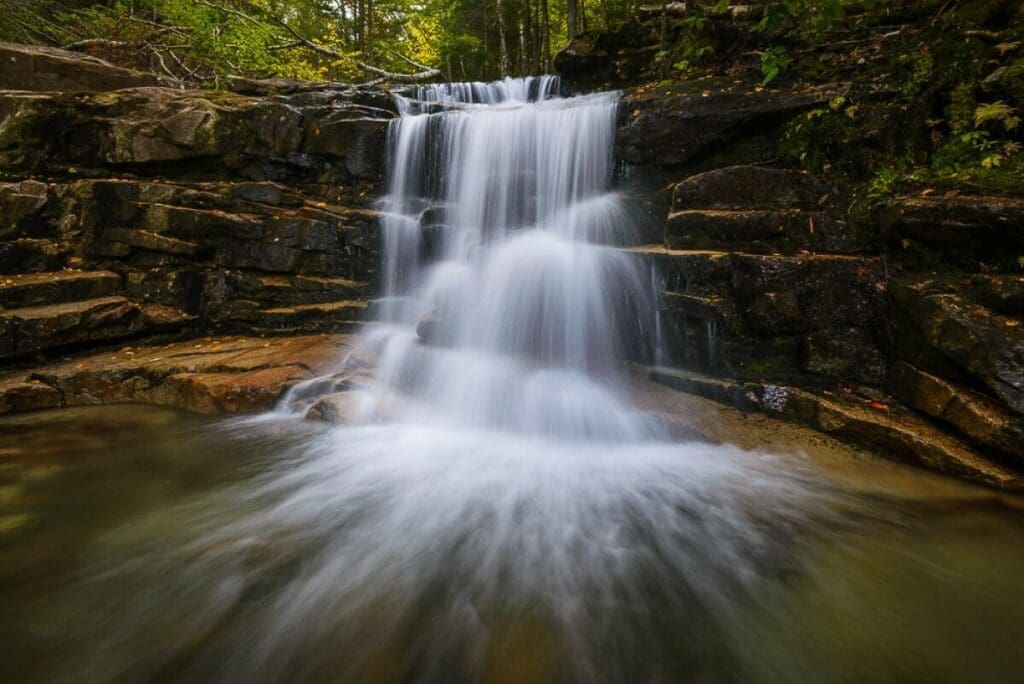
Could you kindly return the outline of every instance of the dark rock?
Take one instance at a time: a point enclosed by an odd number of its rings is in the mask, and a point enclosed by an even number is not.
[[[849,328],[842,330],[817,331],[810,333],[805,340],[803,368],[808,372],[817,375],[876,385],[882,384],[885,379],[886,361],[878,342],[869,331],[857,328]]]
[[[989,257],[1015,257],[1024,254],[1024,200],[984,196],[928,196],[924,197],[905,197],[891,201],[879,209],[878,217],[882,225],[895,237],[901,237],[943,250],[947,258],[955,260],[962,250]]]
[[[112,340],[182,325],[187,321],[187,317],[164,308],[146,309],[122,297],[112,296],[71,302],[10,309],[0,312],[0,357],[13,357],[50,349]]]
[[[834,208],[839,198],[838,189],[803,173],[761,166],[751,166],[743,165],[713,170],[692,176],[676,184],[673,189],[672,211],[695,209],[732,210],[794,209],[819,210]]]
[[[118,274],[108,271],[95,271],[91,272],[67,270],[63,271],[0,276],[0,309],[11,309],[80,300],[113,296],[120,288],[122,280]]]
[[[724,145],[745,130],[779,121],[823,104],[842,93],[845,87],[839,85],[825,86],[797,91],[757,90],[738,87],[734,90],[716,89],[705,93],[701,82],[673,84],[672,89],[635,90],[626,93],[620,104],[618,137],[616,143],[618,158],[629,163],[672,167],[692,162],[711,151],[714,147]]]

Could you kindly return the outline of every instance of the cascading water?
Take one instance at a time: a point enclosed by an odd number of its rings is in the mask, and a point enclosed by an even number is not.
[[[382,320],[367,327],[358,357],[374,359],[376,370],[358,391],[360,409],[345,426],[318,429],[292,418],[234,424],[234,435],[269,435],[276,456],[236,484],[196,495],[178,507],[135,519],[99,540],[95,555],[52,618],[72,625],[89,662],[67,662],[71,679],[83,668],[97,679],[215,679],[227,681],[799,681],[803,666],[760,646],[763,636],[785,632],[788,583],[804,573],[803,553],[835,527],[838,514],[848,503],[794,463],[725,446],[669,442],[657,421],[634,408],[620,376],[627,356],[651,357],[656,324],[652,274],[618,245],[631,243],[630,211],[610,186],[617,100],[615,93],[560,99],[556,79],[548,77],[496,83],[429,86],[397,98],[402,114],[390,128],[390,191],[382,203],[384,250]],[[102,644],[95,643],[87,620],[99,611],[109,615]],[[298,408],[323,381],[295,391],[288,402]],[[103,607],[80,604],[93,596],[105,598]]]
[[[385,409],[406,419],[574,438],[636,440],[659,436],[655,423],[623,403],[615,390],[615,373],[629,351],[649,358],[655,327],[655,308],[649,273],[636,257],[608,245],[630,243],[631,218],[619,194],[610,191],[617,93],[562,99],[554,76],[486,84],[445,84],[418,88],[410,97],[396,96],[402,116],[390,128],[390,183],[383,203],[385,326],[366,336],[379,352],[380,364],[362,416],[372,419]],[[431,237],[430,259],[423,253],[424,233]]]

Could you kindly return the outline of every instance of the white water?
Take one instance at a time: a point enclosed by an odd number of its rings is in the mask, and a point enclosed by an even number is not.
[[[621,196],[610,189],[617,92],[566,99],[557,96],[557,78],[546,77],[485,84],[448,84],[422,87],[397,101],[402,115],[390,126],[389,189],[383,203],[385,325],[365,334],[364,341],[378,357],[376,374],[359,417],[365,422],[384,418],[474,428],[497,428],[522,434],[604,440],[641,440],[660,436],[656,421],[633,410],[617,386],[626,353],[653,359],[656,329],[656,309],[649,270],[634,256],[607,245],[631,243],[633,223]],[[435,234],[430,259],[424,252],[424,232]],[[436,113],[432,105],[439,101],[453,105]]]
[[[813,478],[778,460],[726,447],[668,442],[657,419],[635,410],[620,378],[627,354],[654,355],[654,277],[630,254],[605,245],[630,241],[629,213],[611,185],[617,94],[557,98],[557,81],[547,79],[426,87],[398,103],[403,114],[391,127],[389,192],[383,204],[385,321],[369,326],[345,368],[355,374],[359,362],[373,365],[349,425],[311,435],[302,449],[286,448],[268,473],[129,525],[106,540],[92,580],[124,587],[123,631],[110,627],[107,652],[96,656],[113,675],[132,674],[124,659],[161,662],[172,651],[184,672],[230,681],[314,679],[341,681],[504,681],[492,668],[541,667],[537,681],[750,681],[748,644],[757,638],[743,617],[765,605],[779,572],[832,515]],[[292,408],[305,405],[318,383],[309,383],[288,400]],[[262,440],[275,422],[240,426]],[[422,233],[429,229],[442,235],[428,255]],[[153,645],[134,634],[175,634]],[[108,569],[103,558],[138,557]]]

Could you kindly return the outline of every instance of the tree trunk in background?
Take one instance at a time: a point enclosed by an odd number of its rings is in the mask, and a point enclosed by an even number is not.
[[[567,21],[568,39],[571,41],[578,33],[578,25],[577,21],[578,13],[578,0],[567,0],[567,4],[566,8],[567,12]]]
[[[526,35],[526,20],[528,10],[528,6],[521,13],[519,17],[518,27],[519,39],[519,64],[517,70],[520,76],[528,75],[529,69]]]
[[[544,68],[545,72],[550,72],[552,65],[552,61],[550,45],[550,20],[548,0],[541,0],[542,24],[542,47],[544,59]]]
[[[499,40],[501,77],[508,76],[510,72],[509,58],[507,40],[504,10],[502,0],[496,0],[496,8],[498,15]]]

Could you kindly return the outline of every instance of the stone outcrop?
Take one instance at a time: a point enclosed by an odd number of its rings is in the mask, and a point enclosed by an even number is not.
[[[357,91],[320,91],[269,97],[251,97],[230,93],[183,91],[158,86],[99,92],[36,92],[0,91],[0,165],[7,173],[94,176],[131,172],[135,174],[213,177],[231,175],[253,180],[301,181],[350,186],[365,193],[380,179],[384,163],[382,151],[390,111],[387,98]]]
[[[146,344],[82,356],[29,370],[0,373],[0,413],[81,405],[130,402],[149,403],[180,408],[198,413],[248,413],[272,409],[285,391],[295,383],[329,372],[351,345],[351,337],[344,335],[309,335],[277,338],[231,337],[197,338],[160,345]]]
[[[1014,491],[1024,490],[1024,474],[994,462],[981,455],[967,442],[945,432],[901,406],[886,404],[851,391],[838,393],[711,377],[685,370],[657,369],[651,372],[652,379],[674,388],[752,411],[793,418],[839,438],[873,447],[883,456],[916,464],[993,487]]]
[[[700,81],[662,87],[640,88],[625,94],[619,109],[619,133],[617,139],[617,158],[629,164],[662,167],[678,167],[699,162],[734,140],[776,127],[798,114],[825,104],[845,91],[846,86],[839,84],[792,91],[754,89],[748,85],[709,88]]]
[[[300,333],[351,329],[364,316],[375,282],[378,254],[377,220],[372,205],[383,181],[384,137],[393,112],[387,93],[333,84],[294,86],[257,82],[234,83],[238,92],[183,91],[169,88],[157,77],[128,71],[74,52],[0,45],[0,131],[0,207],[0,359],[61,352],[158,334],[202,334],[207,332]],[[58,75],[36,79],[29,90],[16,84],[27,72]]]
[[[872,444],[905,460],[1002,487],[1012,484],[1005,476],[980,476],[982,464],[1024,471],[1024,336],[1024,282],[1019,274],[1024,258],[1024,199],[927,191],[887,202],[867,215],[850,216],[851,200],[829,183],[782,166],[774,140],[792,119],[837,97],[847,87],[839,84],[794,91],[762,89],[740,83],[722,87],[695,81],[633,89],[621,100],[618,151],[623,179],[648,189],[648,207],[665,222],[661,241],[630,248],[645,257],[660,275],[663,363],[743,388],[748,384],[783,388],[792,397],[840,395],[850,388],[876,396],[886,412],[814,400],[812,409],[779,413],[837,435]],[[741,392],[708,392],[717,399],[746,408],[746,388]],[[673,386],[697,387],[674,379]]]
[[[113,90],[125,88],[170,85],[166,80],[153,74],[144,73],[118,67],[100,59],[65,50],[47,47],[0,43],[0,90],[63,91],[84,91]]]

